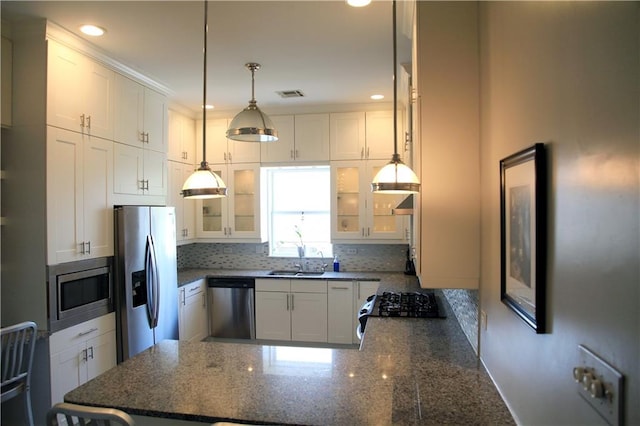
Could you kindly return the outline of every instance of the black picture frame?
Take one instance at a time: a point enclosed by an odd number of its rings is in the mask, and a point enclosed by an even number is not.
[[[545,147],[543,143],[537,143],[532,146],[500,160],[501,270],[501,301],[538,333],[546,333],[546,211],[547,207]]]

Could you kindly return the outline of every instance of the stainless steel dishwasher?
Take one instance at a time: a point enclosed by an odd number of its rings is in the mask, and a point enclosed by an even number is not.
[[[240,277],[210,277],[208,281],[209,315],[210,333],[212,337],[236,338],[241,339],[255,339],[255,312],[254,301],[255,279]]]

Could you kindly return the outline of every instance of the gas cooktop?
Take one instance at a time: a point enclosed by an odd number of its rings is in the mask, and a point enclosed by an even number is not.
[[[446,318],[438,296],[431,291],[425,292],[393,292],[389,291],[376,295],[370,296],[360,310],[358,316],[360,324],[358,330],[358,336],[364,331],[368,317],[388,317],[425,318]]]

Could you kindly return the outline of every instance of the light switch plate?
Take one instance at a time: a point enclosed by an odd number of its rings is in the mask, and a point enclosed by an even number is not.
[[[623,403],[624,399],[623,390],[623,375],[592,351],[583,345],[579,345],[579,361],[578,366],[584,369],[585,372],[591,373],[594,377],[602,382],[605,393],[603,397],[593,397],[589,389],[585,389],[582,382],[576,382],[579,395],[588,403],[612,426],[619,426],[623,425]]]

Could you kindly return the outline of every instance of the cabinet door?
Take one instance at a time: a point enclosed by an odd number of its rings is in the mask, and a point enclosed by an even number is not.
[[[167,146],[165,130],[167,121],[167,102],[165,96],[148,88],[144,87],[144,94],[143,124],[144,128],[146,148],[163,153],[167,153]]]
[[[114,140],[118,142],[138,147],[142,146],[143,119],[144,103],[144,90],[143,86],[136,82],[119,74],[116,74],[114,96],[115,99]]]
[[[335,162],[331,161],[332,193],[334,207],[331,212],[332,240],[354,240],[361,239],[366,237],[364,220],[365,214],[365,207],[364,198],[367,194],[363,192],[361,182],[363,171],[363,161],[340,161]]]
[[[371,239],[404,241],[406,239],[405,230],[406,216],[400,215],[394,215],[392,211],[406,196],[406,194],[392,194],[372,193],[370,187],[370,183],[379,170],[389,162],[382,160],[372,160],[366,162],[366,179],[362,181],[362,193],[366,194],[367,214],[366,237]]]
[[[268,292],[256,291],[255,295],[256,329],[256,338],[260,339],[279,340],[291,340],[290,293],[284,292]]]
[[[176,217],[176,238],[178,242],[190,240],[195,237],[195,208],[196,202],[193,200],[184,200],[181,194],[182,187],[185,181],[193,172],[194,166],[189,165],[173,161],[168,161],[168,176],[167,205],[175,207]]]
[[[88,340],[86,345],[87,357],[86,370],[87,368],[86,380],[90,380],[116,366],[116,345],[115,330],[111,330],[95,338]]]
[[[365,159],[380,159],[389,161],[393,153],[393,111],[375,111],[366,113],[366,138]],[[404,145],[404,140],[399,131],[398,136],[398,151],[402,152]]]
[[[329,161],[330,154],[329,151],[329,114],[304,114],[302,115],[296,115],[294,120],[295,140],[294,156],[296,161]]]
[[[47,228],[48,260],[49,264],[56,264],[71,261],[81,258],[84,238],[83,231],[83,198],[84,194],[82,190],[83,170],[82,164],[84,136],[78,133],[47,126],[47,177],[46,181],[47,189]]]
[[[206,149],[206,160],[210,165],[217,164],[227,164],[229,152],[228,151],[226,133],[228,126],[228,119],[208,119],[206,127],[206,136],[207,140]],[[202,149],[202,120],[198,120],[196,126],[196,146]],[[196,158],[200,158],[198,155]]]
[[[228,170],[229,181],[227,181],[229,196],[228,213],[229,237],[236,239],[251,239],[260,238],[260,167],[256,164],[242,164],[229,166]]]
[[[208,336],[208,323],[206,299],[206,280],[202,279],[192,283],[188,284],[180,288],[179,295],[179,330],[180,340],[199,341]]]
[[[328,310],[328,343],[342,343],[351,344],[353,341],[354,325],[354,303],[353,299],[354,295],[354,286],[353,282],[337,281],[329,281],[328,286]]]
[[[195,164],[195,124],[194,120],[178,112],[172,110],[168,110],[167,117],[168,117],[167,140],[168,145],[167,160],[190,164]]]
[[[114,147],[114,187],[113,189],[115,193],[136,195],[142,193],[143,182],[143,149],[115,142]]]
[[[83,215],[84,221],[83,238],[89,245],[85,254],[91,257],[113,256],[113,205],[112,201],[113,187],[113,142],[97,138],[90,138],[86,137],[84,145],[83,162]]]
[[[86,73],[83,77],[85,80],[85,92],[83,95],[83,103],[82,108],[85,115],[85,133],[95,136],[107,139],[112,140],[114,136],[114,95],[115,73],[107,68],[97,63],[87,59],[87,68]]]
[[[226,238],[229,232],[228,219],[228,210],[229,196],[228,197],[208,199],[196,200],[196,234],[199,237],[212,238]],[[210,166],[213,172],[219,175],[229,187],[229,178],[226,165],[222,164],[215,164]],[[228,194],[230,192],[228,187]]]
[[[50,359],[51,377],[51,391],[52,404],[63,402],[64,395],[86,381],[86,372],[84,354],[85,344],[78,345],[73,345],[63,351],[53,354]]]
[[[353,314],[352,339],[353,343],[359,343],[360,341],[356,333],[356,328],[359,324],[358,315],[359,311],[366,301],[368,297],[377,293],[380,281],[359,281],[355,282],[354,295],[353,299],[354,303],[353,309],[354,315]]]
[[[260,143],[261,153],[261,163],[268,163],[289,162],[294,160],[294,143],[295,139],[294,128],[294,115],[282,115],[280,116],[272,116],[270,117],[278,133],[278,142]]]
[[[143,154],[143,165],[144,195],[156,195],[165,196],[167,191],[167,176],[166,155],[164,152],[154,151],[148,149],[144,149]]]
[[[331,160],[356,160],[365,158],[365,143],[366,139],[365,124],[365,112],[352,112],[350,113],[340,113],[330,114],[330,146]]]
[[[78,132],[82,132],[84,128],[81,121],[83,92],[84,91],[83,76],[87,67],[87,59],[79,53],[50,40],[48,40],[47,102],[47,124],[58,127]]]
[[[312,342],[327,342],[327,293],[291,293],[291,340],[295,341]]]

